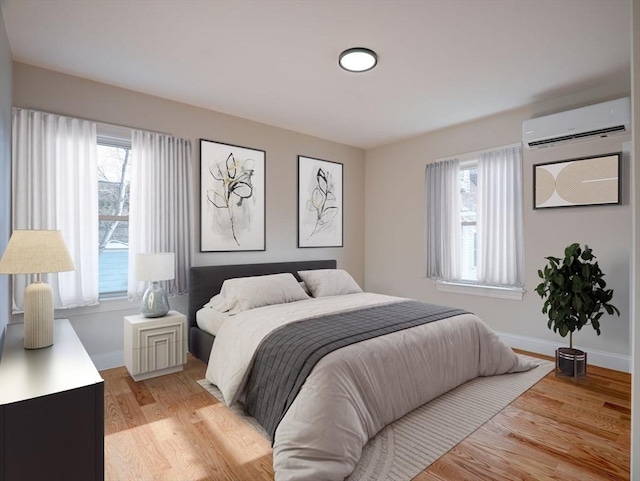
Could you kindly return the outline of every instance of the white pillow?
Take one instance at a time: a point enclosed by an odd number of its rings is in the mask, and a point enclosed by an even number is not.
[[[210,306],[202,308],[196,312],[196,321],[199,328],[215,336],[218,332],[221,326],[227,321],[234,318],[233,317]]]
[[[308,289],[304,281],[300,281],[299,284],[306,294],[310,296],[311,294]]]
[[[252,277],[236,278],[225,280],[220,293],[225,300],[229,315],[255,308],[275,304],[281,304],[300,300],[304,300],[309,298],[291,272],[279,274]]]
[[[211,298],[209,302],[204,305],[203,308],[212,308],[219,311],[223,313],[229,310],[227,306],[226,300],[224,298],[221,294],[217,294]]]
[[[298,271],[298,274],[305,284],[313,297],[322,297],[358,293],[362,293],[363,291],[349,273],[340,269],[317,269],[319,270]]]

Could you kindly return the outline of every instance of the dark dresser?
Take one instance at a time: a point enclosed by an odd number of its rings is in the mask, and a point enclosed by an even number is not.
[[[55,320],[54,345],[45,349],[27,350],[23,349],[23,324],[14,324],[7,326],[3,352],[0,361],[0,481],[104,481],[104,382],[67,319]]]

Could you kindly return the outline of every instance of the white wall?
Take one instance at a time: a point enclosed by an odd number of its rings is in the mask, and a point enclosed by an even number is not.
[[[424,212],[423,201],[425,165],[441,158],[521,141],[521,125],[523,120],[545,114],[629,95],[629,82],[623,78],[616,84],[515,110],[420,136],[412,139],[366,151],[366,169],[365,284],[367,290],[404,296],[431,302],[462,307],[476,313],[495,330],[506,334],[505,339],[514,345],[542,352],[553,352],[556,343],[569,343],[547,329],[545,316],[541,313],[542,301],[533,290],[538,283],[537,270],[545,264],[545,256],[562,254],[565,247],[574,242],[586,243],[593,248],[610,288],[614,289],[613,303],[621,310],[621,316],[602,319],[602,336],[598,337],[590,327],[573,336],[575,344],[590,351],[590,361],[595,364],[607,364],[618,369],[629,369],[631,221],[632,217],[629,199],[630,178],[628,161],[623,170],[623,205],[536,210],[532,208],[532,166],[538,163],[622,151],[622,142],[631,140],[628,135],[552,148],[524,152],[525,293],[522,302],[466,295],[437,292],[433,281],[424,277]]]
[[[12,96],[12,65],[11,54],[1,9],[0,12],[0,255],[3,253],[11,232],[11,118]],[[5,329],[9,320],[10,312],[10,300],[9,277],[5,275],[0,275],[0,355],[2,351]]]
[[[51,112],[137,128],[162,132],[189,139],[194,143],[194,247],[194,265],[216,265],[315,259],[337,259],[339,267],[349,270],[361,284],[364,280],[364,150],[200,108],[19,63],[14,63],[14,106]],[[199,137],[259,149],[266,151],[266,252],[199,253]],[[297,249],[297,158],[298,154],[344,163],[344,248]],[[138,306],[125,304],[125,310],[105,312],[106,301],[97,309],[83,309],[74,313],[59,311],[55,315],[69,317],[90,355],[100,361],[99,367],[114,365],[122,351],[122,316],[139,312]],[[169,299],[172,307],[186,314],[186,299]],[[14,321],[20,321],[20,316],[14,316]]]

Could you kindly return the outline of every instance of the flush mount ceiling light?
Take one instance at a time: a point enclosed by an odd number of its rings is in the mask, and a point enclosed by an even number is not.
[[[351,72],[365,72],[374,68],[377,63],[377,54],[372,50],[365,48],[351,48],[342,52],[339,57],[339,65],[344,69]]]

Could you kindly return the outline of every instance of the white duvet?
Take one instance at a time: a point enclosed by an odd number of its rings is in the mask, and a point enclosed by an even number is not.
[[[309,481],[342,480],[352,472],[367,441],[385,426],[423,404],[473,378],[527,370],[535,366],[519,357],[490,329],[475,315],[465,314],[408,329],[351,345],[330,353],[317,363],[277,429],[274,440],[274,466],[276,481],[305,480]],[[206,374],[207,380],[218,386],[227,405],[243,400],[244,390],[256,350],[263,339],[274,329],[294,321],[341,311],[402,301],[407,299],[368,293],[314,299],[258,308],[240,313],[220,327],[213,346]]]

